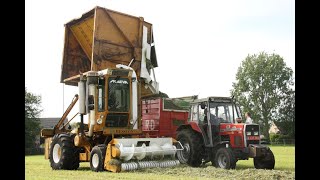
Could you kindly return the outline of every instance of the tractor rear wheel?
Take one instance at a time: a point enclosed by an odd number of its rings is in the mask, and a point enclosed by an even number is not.
[[[236,165],[236,160],[235,156],[233,152],[230,148],[228,148],[222,147],[218,149],[216,153],[213,165],[218,168],[229,169],[235,169]]]
[[[254,167],[257,169],[274,169],[275,163],[275,161],[273,153],[269,148],[265,156],[261,157],[258,157],[254,158]]]
[[[52,142],[50,148],[50,152],[49,156],[51,168],[55,170],[60,169],[73,170],[78,169],[79,165],[79,153],[77,149],[74,145],[72,136],[68,134],[57,134],[53,137]]]
[[[104,171],[104,163],[106,151],[106,145],[102,144],[103,145],[94,146],[94,147],[91,152],[90,161],[90,167],[92,171],[97,171],[95,172]]]
[[[188,129],[184,129],[184,130],[179,131],[177,135],[177,139],[182,145],[184,149],[185,150],[181,150],[177,151],[177,157],[179,161],[183,164],[186,163],[191,166],[194,167],[198,167],[201,165],[202,161],[202,155],[204,151],[204,148],[203,141],[199,134],[193,131]]]

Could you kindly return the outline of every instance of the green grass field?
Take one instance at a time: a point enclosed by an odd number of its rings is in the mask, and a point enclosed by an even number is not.
[[[85,180],[106,179],[149,179],[147,180],[156,179],[162,180],[177,179],[219,179],[263,179],[267,180],[272,179],[295,179],[295,146],[270,146],[270,147],[274,154],[275,158],[275,170],[260,170],[254,168],[253,159],[237,161],[236,169],[232,170],[226,170],[213,167],[209,162],[205,167],[195,168],[189,167],[185,165],[180,165],[172,168],[157,168],[143,169],[134,171],[117,173],[107,172],[91,172],[90,167],[89,162],[81,163],[78,170],[52,170],[49,163],[49,160],[45,160],[43,155],[25,156],[25,179],[30,180],[38,179],[45,180],[56,180],[61,179],[76,180],[87,179]]]

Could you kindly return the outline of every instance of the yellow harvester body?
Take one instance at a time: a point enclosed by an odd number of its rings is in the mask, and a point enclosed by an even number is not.
[[[156,57],[152,31],[152,24],[145,22],[142,17],[136,17],[100,7],[96,7],[80,17],[69,22],[65,26],[65,37],[61,76],[61,83],[72,86],[78,86],[79,92],[74,98],[58,123],[53,129],[41,129],[41,135],[45,138],[45,158],[50,160],[51,168],[56,169],[77,169],[80,162],[90,162],[90,166],[93,171],[100,171],[105,170],[116,172],[152,167],[165,167],[178,165],[179,161],[175,159],[175,155],[179,142],[171,138],[139,138],[142,133],[141,126],[141,98],[158,93],[158,84],[155,80],[153,69],[158,66]],[[64,120],[77,102],[79,106],[79,112],[68,122],[64,124]],[[76,115],[80,115],[80,126],[73,129],[67,129],[68,125]],[[84,123],[84,115],[88,116],[88,123]]]

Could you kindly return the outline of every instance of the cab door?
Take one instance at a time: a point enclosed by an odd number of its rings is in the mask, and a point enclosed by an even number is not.
[[[212,143],[210,139],[211,135],[211,129],[209,124],[208,123],[208,115],[207,108],[206,104],[204,107],[203,103],[199,104],[198,104],[195,109],[198,111],[198,123],[200,130],[201,130],[205,145],[210,145],[210,143]]]

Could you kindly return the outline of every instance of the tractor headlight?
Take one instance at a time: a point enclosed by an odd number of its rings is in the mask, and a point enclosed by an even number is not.
[[[250,136],[251,134],[251,132],[249,131],[245,133],[247,134],[245,135]]]
[[[259,132],[258,131],[254,131],[254,135],[257,136],[259,135]]]

